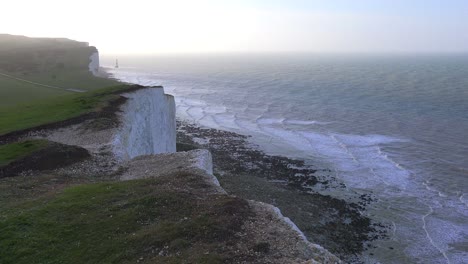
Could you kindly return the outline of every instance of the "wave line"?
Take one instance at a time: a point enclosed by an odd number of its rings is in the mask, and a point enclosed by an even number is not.
[[[448,264],[452,264],[451,263],[445,251],[444,251],[437,246],[431,237],[426,227],[426,222],[425,218],[433,213],[434,211],[432,207],[426,204],[424,204],[430,208],[429,212],[422,217],[423,225],[422,227],[426,234],[426,235],[432,246],[436,248],[443,256],[447,261]]]

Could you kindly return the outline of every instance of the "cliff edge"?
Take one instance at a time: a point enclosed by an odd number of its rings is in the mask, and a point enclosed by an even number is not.
[[[299,229],[274,206],[259,202],[243,199],[227,194],[213,174],[212,154],[206,150],[195,150],[176,153],[175,108],[173,97],[164,94],[162,87],[149,88],[137,87],[121,95],[123,103],[105,115],[90,115],[75,122],[44,127],[40,130],[30,130],[21,139],[44,139],[62,144],[78,146],[87,150],[91,157],[69,166],[50,171],[23,171],[20,178],[12,177],[7,180],[22,184],[38,184],[33,188],[21,189],[22,196],[43,197],[24,208],[23,216],[8,215],[0,226],[13,228],[5,238],[17,242],[9,245],[10,259],[20,258],[41,259],[43,254],[64,260],[71,258],[92,263],[99,259],[106,263],[125,262],[156,263],[341,263],[338,258],[321,247],[308,242]],[[29,240],[24,240],[22,246],[34,248],[30,253],[21,255],[16,246],[19,238],[15,234],[28,236]],[[16,230],[18,220],[32,226],[26,231]],[[56,234],[56,240],[49,241],[44,234]]]

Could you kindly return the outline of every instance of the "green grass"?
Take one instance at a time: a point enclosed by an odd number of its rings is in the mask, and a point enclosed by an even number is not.
[[[79,89],[88,91],[105,87],[118,85],[118,82],[110,79],[96,77],[89,72],[88,66],[90,62],[90,56],[97,51],[95,47],[90,47],[83,43],[70,40],[60,39],[30,38],[19,36],[0,34],[0,73],[11,75],[29,81],[69,89]],[[5,76],[0,76],[0,107],[14,105],[41,99],[46,99],[66,94],[70,92],[45,87],[27,83],[9,78]]]
[[[36,100],[45,99],[68,94],[72,92],[41,87],[27,83],[21,82],[11,79],[5,77],[0,75],[0,107],[13,106],[18,104],[22,104]]]
[[[0,146],[0,167],[7,165],[12,162],[28,155],[48,145],[46,140],[28,140],[26,141],[13,143]]]
[[[118,85],[85,93],[64,95],[44,100],[41,100],[23,104],[11,106],[0,107],[0,135],[17,130],[30,128],[44,124],[65,120],[89,112],[95,111],[107,105],[109,101],[117,98],[118,96],[111,93],[128,87],[127,85]]]
[[[123,87],[121,83],[110,79],[97,77],[90,73],[88,67],[91,55],[98,50],[93,47],[89,47],[84,43],[63,39],[30,38],[19,36],[0,34],[0,72],[9,75],[32,82],[62,88],[56,89],[29,83],[0,75],[0,135],[20,129],[30,128],[35,126],[67,119],[97,109],[113,97],[102,93],[102,89],[106,87],[115,87],[106,89],[111,90],[118,86]],[[65,89],[78,89],[89,92],[85,94],[77,94]]]
[[[93,76],[87,69],[83,70],[76,69],[78,70],[50,70],[46,72],[42,73],[38,73],[26,75],[14,75],[20,78],[25,79],[29,81],[36,82],[43,84],[60,87],[67,88],[72,88],[86,90],[90,91],[95,89],[112,86],[119,84],[117,81],[109,79]]]
[[[120,84],[116,81],[104,78],[96,77],[91,74],[87,71],[77,70],[71,71],[59,70],[55,70],[42,73],[38,73],[25,75],[19,74],[11,74],[17,77],[30,81],[53,86],[69,89],[69,88],[90,91],[106,87],[114,86]],[[0,75],[0,107],[11,106],[36,101],[40,99],[49,99],[69,94],[73,94],[73,92],[45,87],[23,82],[9,78]]]
[[[171,187],[171,182],[175,178],[172,174],[170,178],[139,180],[123,182],[91,184],[71,187],[55,195],[43,195],[36,200],[27,199],[19,205],[14,197],[3,197],[3,208],[0,220],[0,263],[134,263],[138,260],[142,262],[161,263],[222,263],[224,256],[216,249],[222,241],[231,239],[235,230],[230,224],[233,204],[237,198],[219,195],[212,196],[204,199],[195,199],[192,194]],[[14,201],[10,208],[7,206]]]

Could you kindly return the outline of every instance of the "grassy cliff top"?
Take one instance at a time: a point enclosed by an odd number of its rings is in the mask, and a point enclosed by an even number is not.
[[[32,38],[12,35],[0,34],[0,70],[5,73],[30,74],[39,73],[56,69],[75,69],[88,70],[89,58],[97,49],[88,45],[88,43],[75,41],[74,40],[58,38]]]
[[[87,43],[61,38],[33,38],[3,34],[0,35],[0,134],[13,129],[27,128],[29,125],[10,126],[9,122],[24,123],[19,116],[30,116],[31,125],[37,125],[44,121],[57,120],[57,116],[70,117],[70,109],[74,107],[72,116],[83,112],[88,105],[78,106],[73,98],[79,98],[83,95],[77,95],[68,89],[77,89],[85,91],[90,91],[120,85],[117,81],[94,76],[89,70],[90,56],[97,51],[95,47],[90,47]],[[84,95],[85,98],[95,95]],[[44,84],[43,86],[34,83]]]
[[[95,90],[91,92],[63,95],[44,100],[37,100],[29,103],[0,107],[0,136],[9,133],[19,130],[29,129],[34,127],[66,120],[72,118],[88,113],[94,112],[98,112],[121,97],[116,92],[129,88],[129,86],[124,84]]]
[[[61,49],[80,48],[87,47],[90,45],[86,42],[81,42],[65,38],[33,38],[24,36],[5,34],[0,34],[0,52],[10,51],[14,52],[26,49],[42,50],[53,49]]]

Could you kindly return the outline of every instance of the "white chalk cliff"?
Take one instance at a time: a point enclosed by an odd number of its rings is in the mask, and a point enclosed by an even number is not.
[[[88,66],[89,70],[93,75],[97,76],[99,72],[100,63],[99,58],[99,54],[96,50],[90,57],[90,62]]]
[[[165,94],[162,87],[157,87],[143,89],[123,95],[129,99],[122,108],[123,112],[121,119],[122,123],[114,137],[113,148],[115,155],[122,160],[128,160],[138,156],[145,155],[176,152],[176,133],[175,104],[174,97],[170,95]]]

